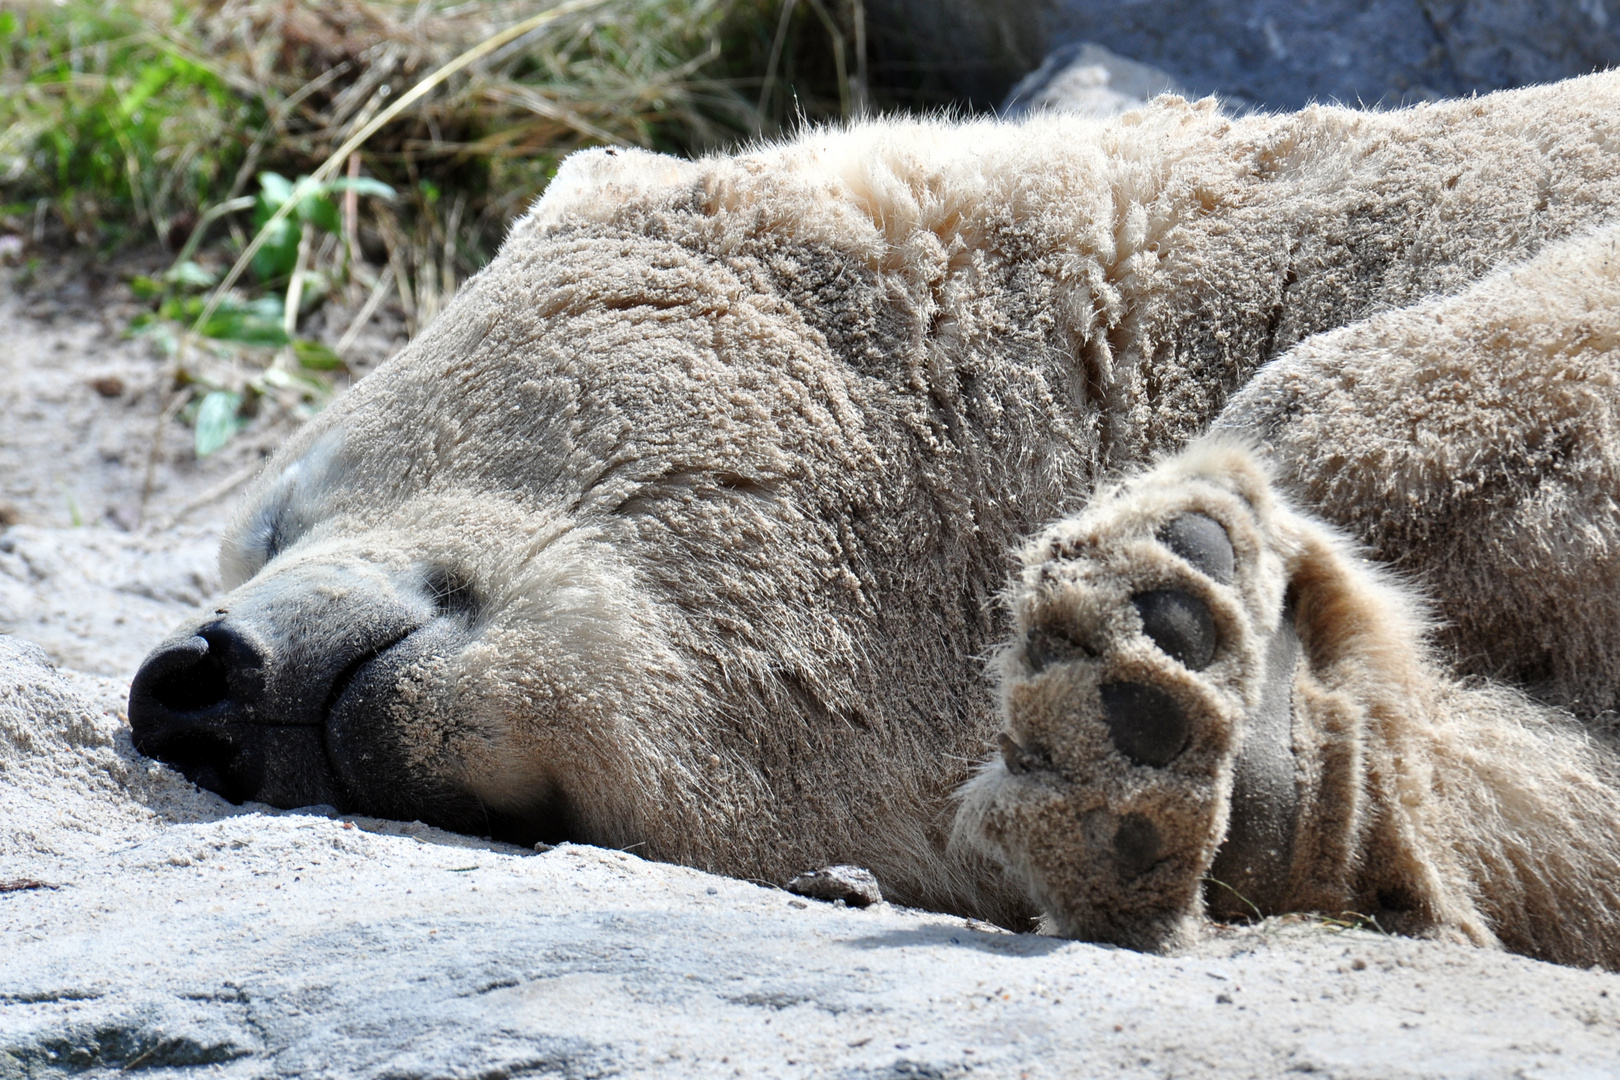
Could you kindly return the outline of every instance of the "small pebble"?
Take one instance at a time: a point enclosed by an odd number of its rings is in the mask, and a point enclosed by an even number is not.
[[[802,873],[793,878],[786,886],[788,892],[813,899],[831,902],[840,900],[850,907],[865,907],[882,901],[882,894],[875,876],[867,869],[846,865],[836,865]]]

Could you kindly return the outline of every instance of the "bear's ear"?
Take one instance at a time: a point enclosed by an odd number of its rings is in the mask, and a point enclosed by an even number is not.
[[[324,434],[300,456],[276,472],[266,471],[239,508],[222,540],[218,566],[226,589],[233,589],[261,571],[275,557],[298,542],[313,522],[320,520],[322,502],[334,482],[342,436],[334,429]]]
[[[701,164],[636,148],[598,147],[575,151],[563,161],[545,191],[525,215],[513,225],[507,242],[540,235],[565,220],[604,221],[618,213],[627,204],[661,190],[684,192],[697,185],[706,171]]]

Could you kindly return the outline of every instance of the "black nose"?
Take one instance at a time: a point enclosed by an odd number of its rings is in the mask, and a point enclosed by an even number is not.
[[[320,783],[296,785],[309,790],[271,792],[266,789],[266,762],[316,760],[320,776],[325,774],[319,729],[260,715],[264,701],[264,652],[243,633],[220,622],[202,627],[196,635],[171,641],[149,655],[132,682],[129,710],[134,746],[139,752],[174,766],[194,783],[236,803],[275,796],[289,806],[333,801]]]
[[[252,796],[258,786],[251,755],[243,753],[242,739],[234,727],[254,711],[263,682],[261,653],[240,634],[218,623],[201,629],[196,635],[166,644],[147,657],[132,683],[129,710],[134,746],[139,752],[172,765],[194,783],[239,804]]]
[[[263,691],[263,660],[260,651],[240,633],[222,624],[212,624],[201,629],[196,635],[159,648],[147,658],[137,674],[131,688],[132,724],[135,711],[150,719],[158,717],[204,719],[229,710],[240,714],[238,720],[248,719],[255,710]]]

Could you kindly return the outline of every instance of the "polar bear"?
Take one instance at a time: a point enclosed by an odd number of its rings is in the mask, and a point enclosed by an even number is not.
[[[576,153],[491,263],[427,332],[312,422],[275,456],[236,514],[220,555],[230,594],[153,651],[132,683],[135,745],[227,798],[407,818],[523,842],[569,839],[776,882],[829,861],[868,865],[897,901],[1144,949],[1177,948],[1210,919],[1347,911],[1392,930],[1460,937],[1562,962],[1620,966],[1620,781],[1605,719],[1620,702],[1620,436],[1619,75],[1383,113],[1324,107],[1237,119],[1169,96],[1117,119],[880,120],[692,163],[616,149]]]

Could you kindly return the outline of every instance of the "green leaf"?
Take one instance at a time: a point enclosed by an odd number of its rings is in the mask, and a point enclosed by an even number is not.
[[[0,36],[8,37],[12,35],[16,32],[17,25],[15,16],[9,12],[0,11]]]
[[[225,306],[229,309],[249,313],[255,318],[273,323],[279,327],[283,322],[284,303],[282,297],[277,295],[259,297],[248,302],[234,301]]]
[[[239,393],[217,390],[208,393],[203,399],[196,413],[194,436],[194,448],[198,458],[205,457],[224,446],[244,425],[237,415],[242,399]]]
[[[281,298],[269,295],[245,304],[238,302],[223,304],[199,330],[203,336],[219,340],[239,342],[244,344],[277,347],[288,344],[289,339],[283,328],[283,306]]]
[[[341,357],[324,344],[311,340],[299,339],[293,341],[292,346],[296,357],[301,367],[308,370],[325,371],[342,369],[345,365]]]
[[[164,276],[165,281],[171,284],[200,288],[208,288],[214,286],[218,276],[191,260],[187,260],[172,267]]]
[[[327,185],[312,183],[308,177],[300,177],[295,183],[274,172],[266,172],[259,175],[261,189],[255,211],[255,228],[262,230],[280,208],[296,197],[297,203],[292,217],[334,234],[341,230],[341,218],[336,206],[326,194]],[[265,242],[253,258],[252,266],[260,281],[269,281],[289,275],[296,266],[301,229],[286,217],[269,228]]]
[[[341,219],[337,209],[330,199],[318,192],[300,199],[296,214],[300,221],[310,223],[330,233],[338,233],[341,228]]]
[[[150,98],[167,84],[174,77],[175,71],[167,64],[153,63],[144,66],[140,77],[128,93],[122,96],[119,102],[119,112],[123,119],[127,120]]]
[[[345,177],[331,181],[327,186],[330,191],[338,193],[352,190],[362,196],[370,196],[387,200],[396,198],[396,191],[386,183],[371,177],[361,177],[349,178]]]
[[[287,220],[283,219],[270,228],[266,240],[252,259],[252,269],[261,282],[269,281],[288,276],[296,265],[300,230]],[[268,220],[270,213],[265,213],[264,220]]]
[[[283,302],[279,296],[265,296],[246,303],[227,298],[197,331],[204,337],[253,345],[276,347],[288,344],[289,340],[283,329]],[[205,300],[200,296],[178,297],[169,295],[159,306],[158,315],[163,319],[185,324],[191,324],[203,310]]]
[[[144,300],[151,300],[156,299],[164,294],[165,290],[161,283],[149,277],[142,275],[136,275],[130,281],[130,288],[137,298]]]
[[[165,51],[166,62],[177,78],[190,85],[212,88],[218,84],[217,77],[207,68],[194,62],[171,48]]]
[[[293,183],[279,174],[267,171],[259,174],[261,204],[268,209],[263,212],[266,219],[290,199],[293,192]]]

